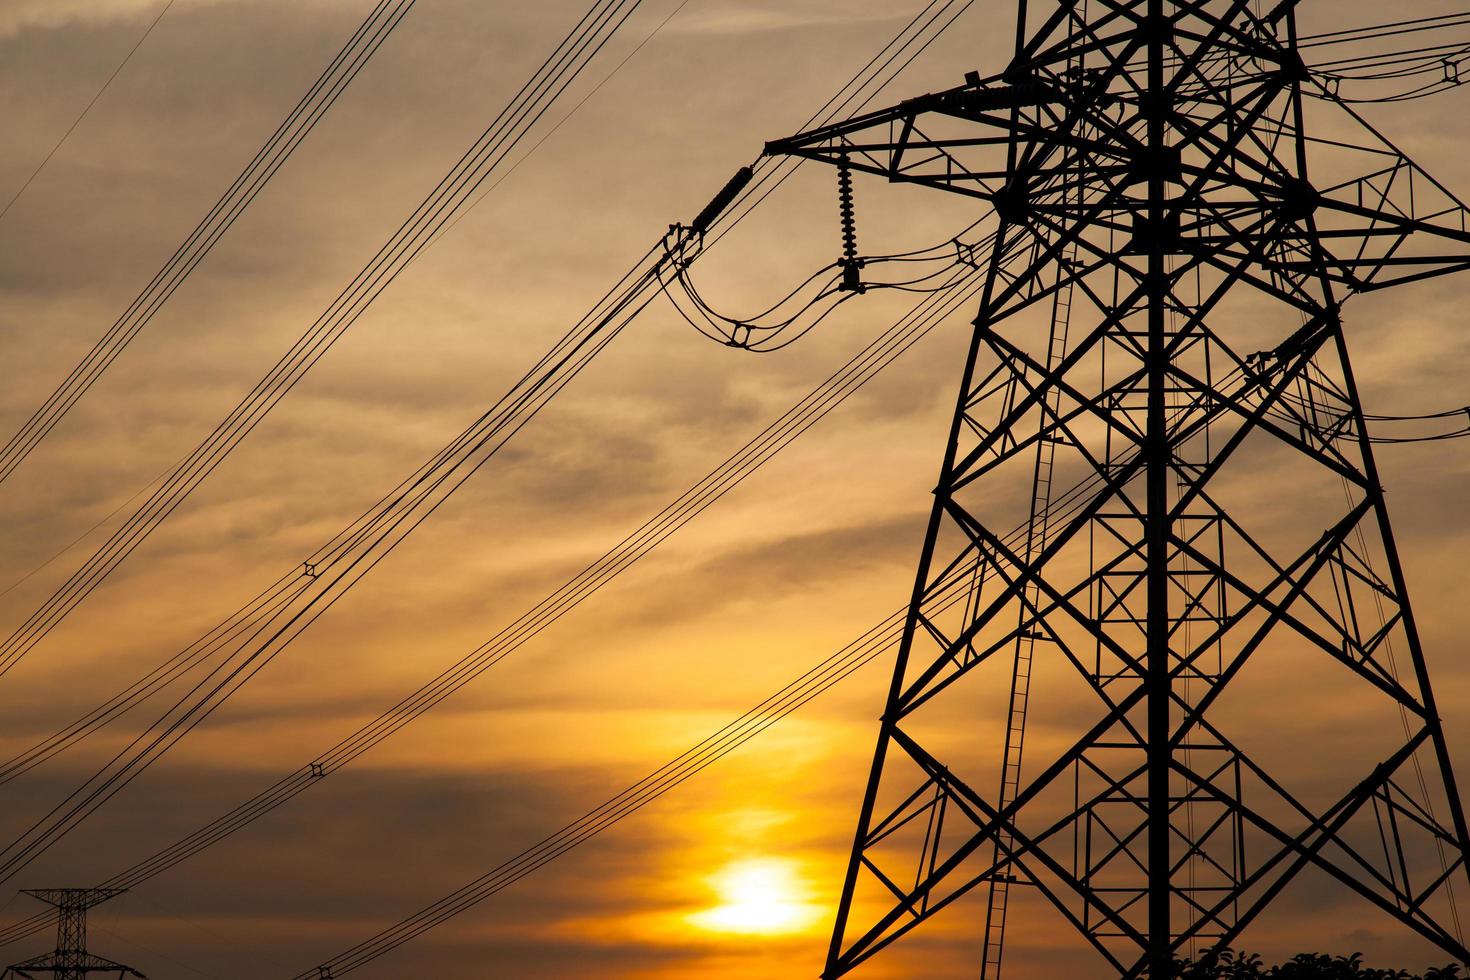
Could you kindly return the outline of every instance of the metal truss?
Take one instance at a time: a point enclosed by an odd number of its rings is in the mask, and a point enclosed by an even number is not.
[[[971,893],[987,893],[982,976],[999,976],[1007,896],[1018,887],[1042,897],[1119,977],[1169,977],[1177,955],[1234,940],[1305,872],[1337,882],[1459,961],[1468,961],[1452,887],[1468,883],[1466,825],[1349,363],[1341,309],[1352,294],[1470,269],[1467,208],[1312,78],[1296,49],[1295,0],[1260,14],[1249,0],[1073,0],[1050,5],[1003,73],[770,144],[766,149],[986,201],[999,224],[824,974],[841,977]],[[1376,738],[1354,779],[1293,784],[1271,771],[1270,731],[1291,719],[1250,715],[1249,692],[1315,663],[1360,713],[1344,743]],[[1033,657],[1063,706],[1020,765]],[[970,602],[952,603],[940,588],[973,564]],[[1281,519],[1282,496],[1318,514],[1311,526]],[[979,737],[954,738],[967,718]],[[984,696],[1009,691],[1008,709]],[[1021,538],[997,531],[1020,520]]]
[[[23,890],[27,894],[56,907],[58,913],[57,942],[54,952],[11,965],[3,974],[4,978],[30,978],[48,975],[55,980],[83,980],[91,974],[111,975],[120,980],[129,976],[146,980],[143,974],[132,968],[92,954],[87,951],[87,914],[90,909],[126,891],[114,888],[61,888]]]

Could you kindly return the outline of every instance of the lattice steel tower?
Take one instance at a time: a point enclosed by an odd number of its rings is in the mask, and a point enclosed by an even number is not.
[[[91,974],[111,975],[121,980],[128,975],[146,980],[143,974],[132,968],[91,954],[87,950],[87,914],[90,909],[126,891],[113,888],[61,888],[22,890],[27,894],[56,907],[58,916],[56,948],[53,952],[12,965],[4,973],[4,978],[17,977],[30,978],[48,974],[55,980],[85,980]]]
[[[966,920],[983,938],[981,976],[996,980],[1009,897],[1021,887],[1044,898],[1120,977],[1169,976],[1175,956],[1233,941],[1293,880],[1332,879],[1464,963],[1454,891],[1467,883],[1465,824],[1344,341],[1342,304],[1351,294],[1470,268],[1467,209],[1312,77],[1298,51],[1294,0],[1271,5],[1245,0],[1071,0],[1021,15],[1014,59],[1003,73],[770,144],[769,149],[974,198],[994,208],[997,233],[856,836],[824,977],[841,977],[968,894],[977,905]],[[1367,760],[1344,779],[1337,764],[1310,779],[1278,777],[1285,741],[1304,737],[1300,718],[1252,711],[1257,699],[1286,684],[1339,709],[1333,745]],[[1022,738],[1044,704],[1054,712],[1022,762]]]

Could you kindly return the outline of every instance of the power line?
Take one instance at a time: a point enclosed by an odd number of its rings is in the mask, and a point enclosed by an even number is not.
[[[1463,25],[1470,22],[1470,11],[1461,11],[1448,14],[1314,34],[1303,35],[1297,43],[1298,49],[1357,42]]]
[[[597,0],[454,166],[328,307],[244,398],[85,563],[0,644],[0,675],[8,671],[97,588],[224,460],[325,355],[446,224],[468,204],[475,191],[506,158],[567,87],[573,82],[644,0]]]
[[[218,646],[222,654],[208,672],[87,780],[0,852],[0,881],[14,875],[67,834],[152,765],[254,676],[422,523],[600,353],[649,301],[642,297],[656,280],[659,258],[650,269],[641,269],[652,249],[588,318],[575,326],[503,398],[412,477],[270,590],[273,608],[246,607],[201,642]],[[346,309],[354,318],[372,297],[395,276],[431,241],[433,231],[463,206],[490,171],[482,164],[501,160],[527,130],[492,126],[429,198],[379,254],[392,260],[383,266],[371,265],[343,295],[354,298]],[[552,56],[550,73],[537,72],[508,110],[532,125],[640,4],[641,0],[616,0],[595,5]],[[336,335],[311,336],[302,364],[309,367],[350,322],[339,318]],[[201,463],[211,469],[223,454],[220,447],[205,443],[210,454]],[[279,373],[287,382],[281,394],[300,379],[300,371]],[[239,438],[261,419],[259,414],[249,419]]]
[[[904,606],[859,637],[688,750],[597,807],[454,892],[313,969],[297,975],[295,980],[341,975],[361,967],[394,950],[532,874],[635,813],[737,749],[855,673],[892,648],[899,639],[908,610]],[[933,586],[936,614],[968,600],[979,585],[975,577],[981,563],[973,561],[947,568]],[[1047,514],[1048,523],[1062,524],[1075,518],[1102,481],[1093,475],[1070,488]],[[1020,545],[1031,526],[1029,521],[1015,527],[1001,539],[1010,546]],[[1183,410],[1172,414],[1175,425],[1185,421]],[[1241,378],[1237,371],[1224,381]]]
[[[0,211],[0,220],[2,220],[76,129],[136,53],[174,4],[175,0],[168,0],[83,109]]]
[[[482,189],[472,203],[457,214],[452,221],[439,230],[430,246],[436,243],[525,162],[617,74],[681,11],[687,6],[690,0],[681,0],[626,56],[523,154],[497,178]],[[166,477],[182,464],[182,459],[159,474],[84,532],[0,591],[1,598],[33,577],[89,537],[119,514],[136,499]]]
[[[599,315],[578,325],[534,370],[490,411],[481,416],[442,453],[281,582],[287,590],[271,609],[248,608],[237,615],[227,631],[234,642],[222,645],[218,662],[85,782],[0,852],[0,882],[12,876],[56,843],[152,765],[227,700],[400,544],[594,359],[647,303],[649,272],[630,275],[628,285],[599,310]]]
[[[932,297],[853,358],[845,367],[709,475],[582,572],[484,644],[353,733],[250,800],[192,834],[111,879],[138,884],[224,839],[352,762],[423,715],[495,665],[588,598],[728,492],[946,318],[974,293],[973,276],[967,276],[941,305]],[[19,936],[13,930],[0,931],[0,944]]]
[[[0,767],[0,781],[13,778],[141,703],[192,669],[216,657],[224,647],[257,628],[257,623],[278,613],[279,608],[297,601],[307,587],[298,568],[278,580],[213,630],[113,698],[52,737]],[[839,92],[872,97],[874,78],[881,79],[884,68],[915,41],[923,39],[923,32],[933,21],[911,37],[874,71],[872,61]],[[320,569],[339,542],[352,542],[356,523],[306,561],[303,568]],[[424,465],[418,474],[404,482],[405,487],[435,467],[455,451],[458,440]],[[724,223],[714,241],[749,214],[749,207]],[[783,160],[784,168],[763,160],[757,169],[771,168],[781,172],[781,181],[790,173],[791,163]],[[764,178],[755,180],[748,191],[730,207],[738,212],[741,202],[761,188]],[[828,100],[833,114],[844,110],[852,100]],[[356,522],[367,521],[377,509],[387,505],[389,498],[385,498]],[[627,285],[632,272],[605,296],[603,302]],[[950,7],[953,0],[941,4],[934,0],[928,6]],[[902,40],[913,27],[913,23],[899,36]],[[599,310],[595,309],[586,316],[596,319]],[[770,193],[769,189],[759,194],[762,200]],[[586,325],[586,318],[573,332]],[[521,382],[528,381],[535,368]]]
[[[90,537],[117,516],[138,498],[168,476],[178,464],[175,463],[125,499],[106,515],[47,558],[13,581],[0,592],[0,597],[7,595],[72,550],[83,541]]]
[[[156,685],[140,683],[69,728],[36,748],[31,756],[13,760],[5,771],[10,778],[130,709],[220,648],[220,641],[254,625],[251,620],[223,624],[149,676],[163,679]],[[280,805],[326,774],[326,765],[314,762],[192,835],[117,876],[138,882],[161,872],[218,841]],[[938,321],[932,315],[918,321],[918,332],[894,330],[853,359],[846,370],[829,379],[832,384],[813,393],[813,397],[784,416],[766,433],[789,431],[787,442],[823,416],[885,364],[906,349]],[[433,706],[493,663],[478,656],[487,648],[483,648],[435,680],[449,679],[456,687],[435,686],[434,681],[387,712],[379,721],[389,723],[368,726],[338,747],[356,743],[356,752],[339,753],[334,764],[342,765]],[[624,543],[642,547],[642,554],[727,490],[754,467],[760,465],[760,455],[749,452],[759,444],[754,442],[735,456],[723,474],[718,471],[641,530],[661,534],[649,543],[641,531]],[[888,53],[887,59],[873,58],[827,105],[834,115],[852,105],[855,98],[871,99],[881,87],[883,72],[935,24],[932,19],[915,30],[921,19],[916,17],[882,53]],[[252,607],[293,602],[297,597],[289,591],[293,576],[287,576],[273,589],[267,589]],[[618,560],[600,563],[603,572],[624,569],[640,552],[619,548],[604,557]],[[557,593],[544,603],[541,615],[551,609],[558,616],[570,607],[564,605],[567,596]],[[24,922],[0,934],[0,943],[27,934],[33,924]],[[720,217],[726,231],[750,212],[749,207],[732,218]],[[942,3],[932,0],[924,11],[938,8],[941,12],[955,5],[953,0]],[[518,623],[537,618],[535,609]],[[568,586],[574,586],[589,576],[579,576]],[[924,303],[937,303],[936,297],[930,296]],[[479,669],[467,675],[461,668]],[[537,626],[536,631],[548,624],[549,620]],[[585,591],[576,602],[591,594]],[[761,194],[762,201],[769,192],[769,188]],[[517,644],[535,632],[520,637]]]
[[[7,479],[89,390],[197,267],[311,132],[413,6],[416,0],[380,0],[258,152],[149,282],[46,400],[0,450],[0,483]]]

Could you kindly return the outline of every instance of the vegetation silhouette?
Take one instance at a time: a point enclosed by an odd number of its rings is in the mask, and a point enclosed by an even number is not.
[[[1180,960],[1176,962],[1175,980],[1294,980],[1416,980],[1463,980],[1459,965],[1431,968],[1423,974],[1401,969],[1372,968],[1364,965],[1361,953],[1334,956],[1315,953],[1303,953],[1282,964],[1267,966],[1258,954],[1249,954],[1225,948],[1209,951],[1197,960]]]

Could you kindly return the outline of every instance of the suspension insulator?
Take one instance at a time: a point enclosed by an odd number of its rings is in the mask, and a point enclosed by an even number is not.
[[[838,168],[839,211],[844,254],[837,264],[843,269],[843,279],[840,288],[847,291],[864,292],[866,287],[861,281],[859,274],[863,264],[857,253],[854,201],[851,172],[848,159],[845,155],[839,159]]]

